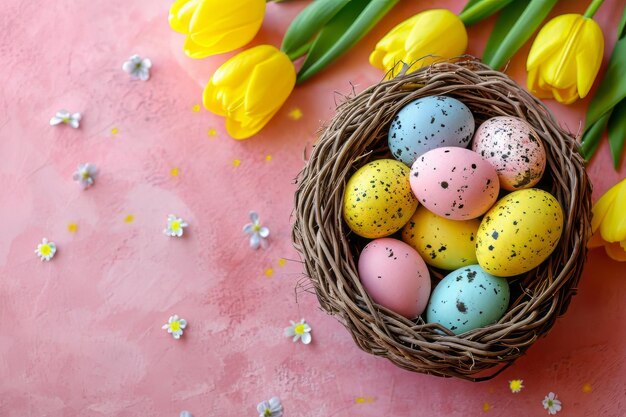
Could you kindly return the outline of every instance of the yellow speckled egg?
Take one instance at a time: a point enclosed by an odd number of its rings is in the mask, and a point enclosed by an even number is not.
[[[480,220],[474,219],[463,221],[450,220],[436,215],[428,210],[424,206],[420,206],[412,217],[402,230],[402,240],[417,250],[426,263],[432,266],[448,270],[454,270],[463,266],[477,264],[475,245],[475,237],[480,224]]]
[[[418,204],[417,200],[412,193],[409,182],[410,169],[401,162],[390,159],[381,159],[369,163],[357,170],[348,181],[345,189],[343,203],[343,217],[350,229],[360,236],[373,239],[391,235],[403,227],[413,214]]]
[[[478,231],[476,242],[476,253],[479,265],[487,272],[496,276],[507,277],[525,273],[538,266],[547,259],[556,247],[561,236],[563,225],[563,211],[558,201],[549,192],[534,188],[512,192],[501,199],[485,214]]]

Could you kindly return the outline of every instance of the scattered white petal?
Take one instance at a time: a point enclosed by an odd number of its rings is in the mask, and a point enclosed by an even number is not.
[[[55,243],[49,242],[47,238],[43,238],[41,243],[37,247],[35,253],[40,257],[41,261],[50,261],[55,255],[57,249]]]
[[[267,238],[269,237],[270,231],[268,228],[261,225],[259,217],[257,213],[252,210],[249,215],[250,217],[251,223],[244,225],[243,230],[244,233],[250,235],[249,243],[251,248],[257,250],[260,246],[265,250],[268,246]]]
[[[283,414],[283,407],[279,398],[278,397],[274,397],[267,401],[263,401],[257,405],[257,410],[259,414],[259,417],[281,417]]]
[[[544,409],[548,410],[548,414],[553,415],[560,411],[561,411],[562,407],[561,401],[557,399],[557,395],[552,392],[550,392],[544,399],[542,402]]]
[[[183,220],[183,219],[171,214],[167,217],[167,226],[164,230],[164,234],[171,237],[182,237],[184,232],[184,228],[188,227],[188,223]]]
[[[66,110],[59,110],[50,120],[50,125],[55,126],[55,125],[64,124],[70,125],[73,128],[78,128],[80,124],[80,121],[82,117],[81,113],[71,113]]]
[[[98,174],[98,168],[93,164],[89,163],[79,164],[77,169],[73,175],[73,179],[78,182],[81,187],[85,189],[93,185],[96,178]]]
[[[130,74],[131,78],[135,79],[139,79],[143,81],[147,81],[150,77],[150,70],[152,66],[151,60],[147,58],[143,59],[140,56],[135,54],[136,55],[131,56],[128,61],[124,62],[122,69],[126,72]]]
[[[181,412],[179,417],[193,417],[193,415],[188,411],[183,411]]]
[[[183,334],[183,330],[187,327],[187,323],[184,319],[180,319],[178,315],[174,315],[169,317],[168,323],[162,326],[162,329],[168,330],[166,331],[171,334],[174,339],[179,339]]]
[[[305,319],[302,319],[298,322],[290,321],[291,326],[284,328],[284,335],[287,337],[293,337],[292,341],[295,342],[301,340],[303,344],[308,344],[312,341],[312,337],[310,333],[312,329],[306,322]]]

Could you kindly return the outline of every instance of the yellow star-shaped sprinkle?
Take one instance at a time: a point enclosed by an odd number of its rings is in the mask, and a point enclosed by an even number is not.
[[[482,408],[484,412],[488,412],[491,408],[490,404],[488,402],[484,402]]]
[[[173,177],[177,177],[179,174],[179,168],[177,167],[173,167],[175,168],[171,168],[170,173],[171,176]]]
[[[302,118],[303,114],[300,108],[296,107],[295,107],[288,113],[288,117],[293,120],[299,120]]]
[[[589,383],[585,383],[582,388],[582,392],[585,393],[591,393],[593,389],[591,384]]]
[[[67,225],[67,230],[72,233],[75,233],[77,231],[78,225],[76,223],[72,222]]]
[[[111,134],[113,135],[117,135],[119,133],[119,129],[117,127],[113,127],[111,130]]]
[[[516,379],[509,381],[509,385],[510,389],[513,393],[519,393],[524,386],[523,384],[523,380],[519,379]]]
[[[284,258],[280,258],[278,261],[278,265],[281,266],[281,267],[286,265],[286,260]]]
[[[128,214],[124,219],[124,222],[127,223],[132,223],[134,220],[134,216],[132,214]]]
[[[192,108],[192,112],[199,112],[200,110],[200,106],[199,104],[195,104]]]
[[[209,128],[208,132],[207,130],[207,135],[211,137],[216,136],[217,134],[217,133],[216,129],[212,128]]]
[[[265,158],[268,162],[272,160],[272,156],[271,155],[267,155]]]
[[[272,268],[267,268],[264,272],[265,276],[268,277],[268,278],[272,276],[274,272]]]
[[[232,162],[233,166],[235,167],[239,167],[241,163],[241,160],[237,159],[234,159]]]

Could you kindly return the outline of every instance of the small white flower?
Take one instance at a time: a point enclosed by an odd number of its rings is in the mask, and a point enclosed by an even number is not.
[[[35,252],[41,259],[41,261],[50,261],[54,256],[56,252],[56,246],[53,242],[49,242],[46,238],[43,238],[41,243],[37,246]]]
[[[188,223],[181,218],[179,218],[174,215],[170,214],[167,219],[167,226],[164,230],[164,234],[171,237],[182,237],[184,230],[184,228],[188,227]]]
[[[193,417],[193,415],[188,411],[183,411],[180,413],[180,417]]]
[[[267,401],[263,401],[257,405],[257,410],[259,413],[259,417],[281,417],[283,414],[283,407],[279,398],[278,397],[274,397]]]
[[[296,323],[290,320],[291,326],[284,329],[284,335],[287,337],[293,337],[292,341],[297,342],[300,338],[303,344],[308,344],[312,341],[312,337],[310,333],[312,329],[305,321],[305,319],[301,319],[301,321]]]
[[[64,109],[57,112],[50,120],[50,125],[54,126],[61,124],[67,124],[74,128],[78,128],[82,116],[80,112],[75,113],[71,113]]]
[[[243,228],[243,232],[250,235],[250,247],[256,250],[260,247],[266,249],[268,245],[266,238],[267,239],[270,233],[269,228],[261,226],[258,214],[252,210],[249,215],[252,222],[247,224]]]
[[[168,323],[162,326],[162,329],[166,329],[170,333],[174,339],[179,339],[183,334],[183,329],[185,329],[188,323],[183,319],[179,318],[178,315],[174,315],[169,318]]]
[[[150,70],[152,65],[151,60],[147,58],[143,59],[138,55],[134,54],[136,55],[131,56],[128,61],[124,62],[122,69],[126,72],[130,74],[133,79],[139,79],[143,81],[147,81],[150,77]]]
[[[542,402],[544,409],[547,409],[549,414],[552,415],[556,414],[558,412],[562,409],[561,403],[557,398],[556,394],[552,392],[550,392],[544,399]]]
[[[95,179],[98,175],[98,171],[97,167],[93,164],[89,163],[79,164],[77,169],[73,175],[73,179],[78,182],[83,189],[87,188],[94,184]]]

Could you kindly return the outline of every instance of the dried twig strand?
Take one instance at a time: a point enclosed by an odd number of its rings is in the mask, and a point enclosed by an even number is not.
[[[510,365],[553,326],[557,316],[565,312],[576,289],[583,268],[587,240],[590,235],[591,187],[574,138],[560,128],[554,118],[541,102],[530,95],[508,77],[468,57],[463,57],[455,63],[443,62],[371,87],[340,105],[334,118],[322,133],[304,169],[300,174],[295,199],[294,244],[299,251],[322,308],[342,321],[362,350],[383,357],[408,370],[441,376],[452,376],[475,381],[490,379]],[[511,304],[507,313],[498,323],[457,336],[437,324],[425,324],[420,318],[414,323],[373,303],[359,281],[356,264],[360,251],[366,242],[352,233],[342,220],[342,200],[345,185],[351,174],[367,162],[382,157],[390,157],[387,144],[387,133],[390,121],[401,108],[412,100],[429,95],[448,95],[461,100],[472,110],[478,123],[495,116],[512,115],[524,119],[533,126],[544,142],[548,157],[546,173],[538,186],[552,193],[564,208],[565,225],[559,245],[547,261],[524,276],[511,279]]]

